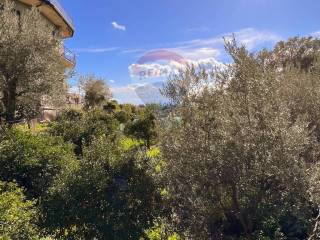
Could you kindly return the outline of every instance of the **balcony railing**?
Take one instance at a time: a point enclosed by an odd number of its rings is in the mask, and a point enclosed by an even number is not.
[[[69,48],[64,47],[64,58],[68,61],[74,66],[76,63],[76,56],[73,52],[68,49]]]

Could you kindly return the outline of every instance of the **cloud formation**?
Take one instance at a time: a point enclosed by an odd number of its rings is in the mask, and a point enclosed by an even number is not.
[[[201,47],[197,48],[180,48],[172,49],[172,51],[174,51],[178,53],[184,57],[185,58],[191,60],[196,60],[210,58],[216,58],[220,55],[221,51],[219,49],[210,47]]]
[[[160,88],[159,81],[164,82],[169,75],[177,73],[188,64],[192,64],[205,69],[211,69],[215,67],[223,67],[226,59],[226,55],[224,49],[224,37],[227,41],[234,35],[238,43],[246,46],[250,51],[258,49],[261,47],[270,46],[282,39],[278,34],[266,31],[261,31],[251,28],[247,28],[231,33],[227,33],[217,36],[209,38],[195,39],[188,41],[172,43],[169,44],[138,47],[133,49],[112,47],[108,48],[84,48],[74,49],[75,52],[82,53],[103,53],[113,51],[118,51],[122,54],[127,54],[140,55],[146,52],[143,56],[151,52],[157,52],[157,50],[149,50],[153,48],[157,49],[166,47],[166,51],[170,51],[181,56],[185,59],[185,63],[180,62],[173,59],[165,59],[165,61],[157,61],[158,57],[154,56],[155,61],[135,62],[128,67],[129,72],[132,79],[132,84],[120,87],[112,87],[113,96],[122,103],[129,102],[139,104],[154,102],[162,102],[166,100],[160,94],[159,90]],[[112,27],[121,31],[125,31],[126,27],[115,22],[112,22]],[[310,34],[313,36],[320,36],[320,31]],[[113,79],[108,82],[114,83]],[[149,49],[148,52],[145,48]]]
[[[244,44],[249,50],[251,50],[258,46],[262,44],[269,43],[274,43],[280,41],[282,38],[278,35],[272,32],[266,31],[259,31],[253,28],[246,28],[235,32],[222,34],[218,36],[210,38],[198,39],[177,43],[178,47],[183,49],[187,49],[202,48],[208,47],[222,49],[224,42],[224,38],[227,40],[231,38],[234,35],[236,39],[240,44]]]
[[[161,90],[163,86],[163,82],[157,82],[155,83],[150,83],[132,84],[122,87],[111,88],[111,90],[115,99],[119,100],[120,103],[126,103],[130,102],[131,103],[138,104],[163,103],[167,103],[168,99],[161,95],[160,88]]]
[[[261,46],[264,46],[268,44],[273,44],[281,40],[280,36],[274,33],[266,31],[258,31],[252,28],[248,28],[232,33],[223,34],[217,37],[201,39],[194,39],[194,40],[176,43],[172,47],[165,50],[154,50],[150,52],[159,52],[161,58],[161,52],[168,51],[181,55],[185,60],[185,64],[182,63],[173,59],[169,60],[164,63],[160,63],[156,61],[148,63],[139,63],[139,62],[129,65],[129,73],[132,78],[149,78],[166,77],[179,71],[189,64],[206,69],[211,69],[215,67],[222,67],[223,65],[218,59],[221,54],[224,50],[224,41],[232,40],[231,38],[235,37],[238,43],[246,46],[248,50],[253,50]],[[148,56],[148,53],[144,54]]]
[[[183,67],[184,66],[179,63],[174,61],[169,61],[169,62],[165,64],[155,63],[137,64],[137,63],[129,65],[129,72],[131,77],[134,78],[146,79],[149,78],[166,77],[172,74],[177,73],[178,73],[179,69],[182,69]]]
[[[136,48],[132,49],[126,49],[121,51],[122,54],[130,54],[137,53],[141,53],[146,51],[146,49],[140,48]]]
[[[116,87],[111,88],[111,91],[113,95],[113,97],[119,101],[119,103],[128,103],[139,104],[143,104],[143,102],[137,94],[135,90],[138,86],[136,85],[126,85],[128,86]]]
[[[126,26],[118,24],[118,23],[114,21],[114,22],[111,23],[112,27],[117,30],[124,31],[126,31]]]
[[[320,31],[316,31],[316,32],[311,33],[311,36],[316,38],[320,38]]]

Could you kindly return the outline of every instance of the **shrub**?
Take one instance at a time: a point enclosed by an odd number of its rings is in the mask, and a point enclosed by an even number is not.
[[[26,190],[27,197],[37,198],[45,193],[46,191],[51,185],[57,175],[74,167],[77,163],[74,157],[72,146],[63,142],[61,138],[42,135],[34,135],[30,133],[16,130],[10,130],[5,133],[4,137],[0,143],[0,179],[7,182],[15,181]]]
[[[66,232],[69,237],[85,239],[107,239],[111,240],[136,239],[143,235],[145,229],[149,227],[152,222],[155,212],[157,200],[159,196],[152,179],[147,173],[147,165],[136,158],[134,149],[135,147],[128,149],[124,152],[120,143],[117,139],[108,139],[106,135],[93,140],[90,146],[84,148],[83,157],[80,162],[80,167],[71,174],[66,175],[58,180],[53,188],[51,188],[50,193],[44,204],[43,208],[46,218],[46,225],[51,228],[53,232],[58,231],[63,236]]]
[[[153,142],[154,144],[154,141],[157,135],[155,128],[156,126],[156,119],[154,115],[155,114],[149,113],[151,114],[147,114],[144,116],[139,116],[139,118],[131,122],[126,126],[125,131],[126,134],[145,141],[147,147],[150,147]]]
[[[36,224],[38,219],[39,215],[35,207],[35,203],[26,199],[21,188],[20,188],[14,183],[0,182],[0,239],[16,240],[25,239],[33,239],[37,238],[39,234],[39,230]]]
[[[83,147],[89,144],[95,137],[105,135],[110,135],[115,133],[119,128],[119,124],[116,119],[112,115],[105,112],[101,110],[96,109],[91,111],[86,112],[82,112],[74,110],[68,110],[62,113],[59,117],[56,122],[54,122],[49,126],[48,131],[51,135],[56,136],[60,136],[67,142],[73,143],[75,146],[75,152],[78,156],[82,154]]]

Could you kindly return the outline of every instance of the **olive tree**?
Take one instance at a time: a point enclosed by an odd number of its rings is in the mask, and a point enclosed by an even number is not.
[[[4,108],[4,116],[7,122],[11,122],[15,120],[18,108],[21,109],[30,109],[38,111],[40,103],[48,103],[53,104],[63,96],[66,89],[65,80],[66,76],[64,67],[62,62],[61,41],[52,34],[53,30],[46,22],[39,12],[34,8],[24,11],[18,15],[14,9],[14,5],[10,3],[6,2],[3,8],[0,12],[0,101]]]
[[[318,193],[317,183],[309,180],[319,155],[319,145],[315,128],[317,124],[312,123],[312,114],[318,114],[319,92],[315,90],[320,87],[319,71],[320,67],[315,56],[311,69],[287,63],[286,65],[274,64],[273,60],[281,46],[277,46],[273,52],[264,50],[252,55],[243,46],[238,47],[234,40],[226,43],[226,48],[233,60],[232,64],[211,73],[191,67],[184,72],[170,79],[164,92],[172,101],[176,107],[167,120],[160,134],[162,152],[165,163],[161,175],[164,186],[169,195],[172,213],[169,217],[178,232],[190,239],[306,239],[312,228],[311,221],[316,210],[317,201],[310,199],[310,189]],[[282,42],[284,48],[291,49]]]
[[[85,108],[87,109],[91,109],[97,107],[102,107],[107,101],[107,100],[111,99],[112,95],[111,91],[107,85],[105,80],[101,78],[98,78],[93,75],[88,75],[86,76],[82,76],[80,79],[80,84],[82,87],[85,94]]]

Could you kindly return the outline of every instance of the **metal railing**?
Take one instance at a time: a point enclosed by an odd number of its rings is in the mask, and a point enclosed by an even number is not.
[[[72,63],[74,66],[76,63],[76,57],[75,53],[74,53],[70,50],[68,48],[64,47],[64,55],[65,59]]]

